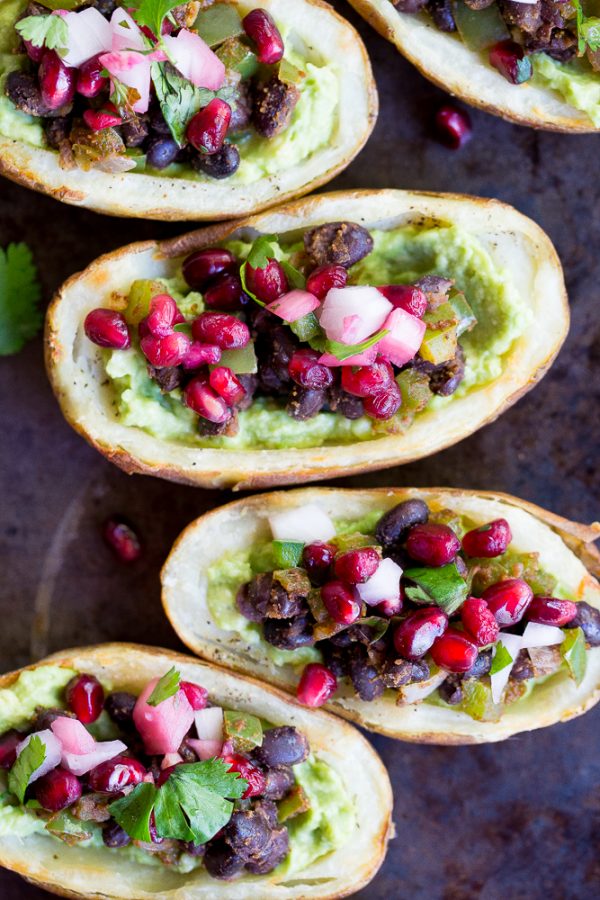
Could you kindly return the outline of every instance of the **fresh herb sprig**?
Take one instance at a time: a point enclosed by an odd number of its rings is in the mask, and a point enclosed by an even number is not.
[[[8,790],[16,796],[20,803],[24,803],[24,797],[32,775],[40,768],[46,757],[46,746],[39,736],[34,735],[19,754],[9,773],[8,780]]]
[[[160,678],[147,700],[148,705],[153,706],[157,706],[168,698],[177,694],[180,686],[181,676],[178,670],[174,666]]]
[[[596,17],[587,17],[584,13],[581,0],[572,0],[573,7],[575,7],[577,18],[578,53],[582,57],[588,48],[592,52],[600,51],[600,18]]]
[[[29,16],[20,20],[15,26],[16,30],[24,40],[28,41],[35,47],[45,47],[51,50],[55,50],[60,54],[66,54],[68,45],[68,26],[63,17],[52,15],[39,15],[37,16]]]
[[[30,248],[25,243],[12,243],[4,250],[0,249],[0,356],[13,354],[19,351],[27,341],[34,337],[41,327],[43,319],[39,304],[41,296],[41,288],[38,278],[38,274]]]

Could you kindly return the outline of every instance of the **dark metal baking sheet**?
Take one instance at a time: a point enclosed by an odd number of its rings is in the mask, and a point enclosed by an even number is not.
[[[600,488],[596,468],[600,431],[600,315],[597,259],[600,246],[599,138],[536,133],[473,110],[474,139],[459,153],[450,152],[430,139],[428,122],[444,94],[432,86],[341,2],[335,5],[357,25],[369,48],[380,92],[382,114],[367,149],[331,187],[395,187],[453,191],[500,197],[535,219],[551,234],[564,264],[572,309],[571,334],[557,362],[543,383],[494,424],[434,458],[384,472],[335,482],[350,485],[446,485],[509,491],[583,522],[599,516]],[[44,653],[77,644],[111,640],[132,640],[179,648],[179,643],[160,609],[158,571],[176,534],[196,515],[230,498],[226,492],[196,490],[120,472],[84,443],[63,421],[44,374],[41,338],[15,357],[0,360],[1,455],[0,460],[0,670],[6,671]],[[370,900],[395,897],[416,900],[580,900],[600,893],[600,758],[597,753],[600,707],[582,719],[500,744],[475,748],[420,747],[374,737],[394,783],[396,835],[379,876],[359,895]],[[61,281],[101,253],[133,240],[180,233],[184,226],[113,219],[68,207],[2,180],[0,184],[0,245],[23,239],[32,246],[41,271],[46,300]],[[146,539],[146,557],[130,569],[116,564],[99,537],[98,524],[114,512],[127,513]],[[47,895],[3,870],[0,874],[0,896],[6,900],[33,900]]]

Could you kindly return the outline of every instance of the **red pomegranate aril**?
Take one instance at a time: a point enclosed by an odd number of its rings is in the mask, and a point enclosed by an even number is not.
[[[325,389],[333,383],[334,378],[332,370],[328,367],[318,362],[320,354],[313,350],[307,349],[300,349],[293,353],[288,366],[288,372],[293,381],[303,387],[310,389]]]
[[[448,617],[439,607],[425,607],[412,613],[398,625],[393,635],[394,645],[398,653],[405,659],[416,660],[428,652],[435,640],[442,636],[448,627]]]
[[[355,598],[354,591],[341,581],[329,581],[322,586],[321,591],[321,598],[329,614],[334,621],[340,624],[347,625],[352,624],[360,615],[361,607],[359,602]]]
[[[161,770],[156,781],[157,787],[161,787],[167,781],[170,776],[176,769],[182,763],[174,763],[176,764],[167,767]]]
[[[455,558],[460,548],[460,541],[454,532],[449,526],[441,524],[417,524],[410,529],[406,542],[406,549],[411,558],[426,565],[434,567],[440,567],[451,563]]]
[[[502,555],[507,549],[512,539],[512,533],[508,522],[504,519],[500,518],[476,529],[471,530],[464,535],[462,542],[462,547],[467,556],[474,557],[492,558]]]
[[[145,323],[149,333],[157,337],[165,337],[173,331],[173,327],[177,319],[181,317],[176,303],[173,298],[166,294],[162,294],[156,296],[151,299],[149,312],[145,320]]]
[[[79,68],[77,73],[76,88],[78,93],[87,98],[91,98],[95,97],[103,91],[109,84],[109,79],[102,75],[104,68],[97,55],[84,63]]]
[[[392,383],[377,392],[366,397],[363,401],[365,414],[370,417],[380,420],[388,420],[398,411],[402,403],[402,397],[400,389],[393,380]]]
[[[269,259],[264,268],[254,268],[248,263],[246,267],[245,276],[248,289],[262,301],[267,304],[276,300],[288,291],[289,286],[287,278],[281,264],[275,259]]]
[[[211,370],[209,377],[209,384],[221,398],[222,397],[229,406],[233,406],[240,402],[246,395],[246,391],[241,383],[229,367],[221,366]]]
[[[184,369],[189,371],[194,370],[206,365],[215,365],[219,363],[222,353],[221,349],[215,345],[205,344],[196,341],[192,341],[189,349],[182,363]]]
[[[66,66],[54,50],[46,50],[42,58],[38,72],[40,88],[43,101],[52,111],[72,102],[75,94],[76,82],[76,69]]]
[[[248,295],[244,292],[239,276],[232,274],[225,274],[216,278],[206,290],[204,294],[204,303],[207,309],[229,312],[241,310],[248,302]]]
[[[47,49],[43,46],[36,46],[30,41],[24,39],[23,42],[27,55],[33,62],[37,63],[41,62],[41,60]]]
[[[222,149],[231,119],[231,108],[228,103],[218,98],[214,98],[190,120],[186,132],[189,142],[198,150],[209,155],[215,154]]]
[[[132,563],[138,560],[142,554],[142,545],[139,536],[128,522],[121,518],[111,517],[103,524],[103,536],[107,544],[119,559],[121,561],[125,563]]]
[[[35,785],[35,795],[36,799],[44,809],[53,812],[57,812],[75,803],[82,796],[82,787],[76,776],[59,766],[40,778]]]
[[[203,709],[207,706],[208,696],[208,690],[196,683],[185,681],[180,681],[180,687],[194,711]]]
[[[0,769],[10,769],[16,760],[16,751],[17,745],[24,739],[22,734],[13,729],[3,734],[0,738]]]
[[[377,394],[388,387],[393,381],[394,375],[392,366],[388,361],[380,357],[372,365],[359,367],[347,366],[342,366],[341,379],[343,389],[354,396],[363,398]]]
[[[314,708],[322,706],[334,695],[337,689],[337,680],[334,674],[324,665],[317,663],[309,663],[303,670],[297,689],[297,698],[301,704]]]
[[[73,677],[66,686],[65,695],[66,701],[69,708],[83,724],[93,723],[99,718],[104,706],[104,691],[101,684],[95,676],[87,674],[81,674]]]
[[[390,619],[393,616],[399,615],[403,607],[403,599],[401,595],[396,598],[381,601],[374,608],[374,612],[379,615]]]
[[[216,345],[223,350],[239,349],[244,347],[250,342],[250,333],[248,327],[245,323],[233,316],[225,313],[211,312],[204,312],[192,322],[192,333],[195,340]]]
[[[385,285],[377,288],[395,308],[400,308],[410,314],[420,318],[424,315],[427,309],[428,301],[423,291],[419,288],[413,285]]]
[[[514,41],[509,39],[500,42],[491,47],[489,51],[489,63],[500,72],[506,80],[514,84],[520,84],[530,79],[532,75],[532,65],[530,59],[524,55],[523,47]]]
[[[189,255],[183,262],[182,273],[185,280],[192,289],[201,291],[205,289],[214,278],[226,272],[233,272],[236,266],[236,260],[233,254],[228,250],[220,248],[205,248]]]
[[[90,771],[88,779],[90,790],[105,793],[117,793],[122,791],[125,787],[134,786],[142,782],[147,773],[145,768],[138,760],[125,756],[120,755],[102,763]]]
[[[493,614],[487,605],[486,601],[480,598],[469,597],[462,606],[460,612],[462,623],[469,637],[473,639],[477,645],[481,647],[496,642],[499,635],[499,626]]]
[[[478,647],[462,632],[450,628],[434,642],[430,650],[431,655],[436,665],[455,673],[467,672],[474,664],[478,655]]]
[[[98,110],[86,109],[83,114],[83,119],[90,130],[97,132],[111,127],[115,127],[121,125],[123,121],[122,117],[115,113],[105,110]]]
[[[308,277],[306,285],[306,290],[316,296],[319,300],[323,300],[331,288],[342,288],[346,286],[348,277],[347,269],[340,265],[332,265],[321,266],[313,270]]]
[[[436,132],[440,141],[449,148],[455,150],[459,149],[467,143],[472,137],[472,128],[470,116],[467,112],[456,107],[450,104],[446,104],[438,109],[434,121]]]
[[[240,754],[232,753],[222,757],[224,762],[229,765],[229,771],[235,772],[239,773],[241,777],[247,781],[248,786],[241,799],[262,795],[266,787],[266,778],[263,772],[255,765],[246,758]]]
[[[501,628],[513,625],[521,620],[533,598],[533,592],[527,583],[520,579],[506,579],[489,587],[484,591],[482,596]]]
[[[322,542],[314,542],[305,546],[303,550],[302,563],[308,574],[311,582],[318,584],[324,583],[330,574],[337,550],[335,546]]]
[[[151,335],[141,338],[140,345],[142,351],[152,366],[159,368],[178,366],[183,363],[189,353],[192,342],[186,334],[178,332],[172,332],[164,337],[158,337]]]
[[[368,579],[374,575],[378,568],[381,560],[377,550],[373,547],[366,547],[347,551],[339,555],[335,561],[334,570],[337,577],[348,584],[352,585],[365,583]]]
[[[257,55],[259,62],[269,65],[275,64],[283,58],[284,52],[284,45],[282,37],[271,15],[265,9],[255,9],[246,15],[242,22],[245,33],[255,43],[257,50]]]
[[[84,322],[84,331],[87,337],[98,346],[105,348],[122,350],[130,348],[131,341],[127,323],[123,315],[115,310],[104,308],[97,308],[88,313]]]
[[[226,403],[207,383],[205,376],[196,376],[186,386],[183,393],[184,403],[191,409],[203,418],[217,424],[223,424],[231,418],[231,411]]]
[[[568,624],[577,614],[577,604],[574,602],[550,597],[534,596],[527,609],[526,616],[528,621],[551,626],[562,627]]]

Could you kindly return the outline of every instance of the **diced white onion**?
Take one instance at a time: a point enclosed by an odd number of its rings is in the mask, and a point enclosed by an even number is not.
[[[522,636],[508,633],[502,633],[494,652],[495,657],[499,645],[502,644],[511,656],[512,662],[499,671],[490,676],[492,698],[495,703],[500,703],[512,669],[522,648]]]
[[[560,644],[564,641],[565,635],[559,627],[536,623],[531,622],[527,624],[522,637],[522,649],[551,646]]]
[[[307,504],[303,506],[272,514],[269,518],[269,522],[274,539],[285,541],[296,541],[306,543],[311,543],[315,541],[327,541],[335,536],[335,527],[330,517],[316,504]]]
[[[379,330],[392,308],[392,304],[375,288],[368,286],[352,286],[344,288],[332,288],[328,293],[323,303],[319,321],[328,338],[346,344],[359,343]]]
[[[400,580],[403,569],[390,558],[385,558],[380,562],[376,571],[367,582],[357,585],[357,591],[362,601],[369,605],[375,605],[384,600],[396,600],[400,595]]]
[[[67,53],[61,56],[66,66],[79,67],[93,57],[101,53],[109,51],[112,47],[112,32],[110,23],[104,18],[98,10],[92,7],[78,12],[69,12],[63,17],[68,29],[68,40]]]
[[[223,709],[219,707],[209,707],[195,711],[195,721],[198,738],[203,741],[211,741],[223,743],[224,738],[223,731]]]
[[[400,704],[407,704],[418,703],[434,692],[446,679],[449,673],[444,669],[439,669],[436,673],[426,680],[402,686],[399,691]]]

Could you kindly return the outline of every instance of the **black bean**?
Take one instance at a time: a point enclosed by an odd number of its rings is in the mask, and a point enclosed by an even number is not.
[[[167,393],[181,386],[183,378],[183,368],[178,366],[156,367],[148,365],[147,370],[149,375],[159,386],[162,392]]]
[[[147,166],[160,170],[165,168],[174,162],[176,156],[179,150],[177,143],[170,136],[153,140],[148,147],[146,154],[146,160]]]
[[[120,726],[125,728],[133,726],[132,717],[137,698],[132,693],[124,692],[113,692],[107,696],[104,704],[105,709],[112,720]]]
[[[312,632],[312,628],[308,616],[302,615],[290,620],[266,619],[263,629],[263,635],[266,641],[280,649],[293,650],[303,646],[312,646],[315,642]]]
[[[206,851],[206,844],[196,844],[190,841],[191,842],[185,842],[184,846],[185,848],[185,852],[192,856],[196,858],[200,858],[204,856]]]
[[[326,402],[326,392],[323,390],[316,390],[305,388],[295,385],[292,389],[286,408],[288,415],[299,421],[303,421],[315,417],[323,408]]]
[[[118,0],[95,0],[91,5],[95,6],[96,8],[105,18],[110,19],[113,13],[118,5]]]
[[[252,107],[252,101],[247,83],[241,82],[237,88],[233,97],[228,102],[232,110],[230,123],[228,131],[232,133],[240,131],[248,127],[251,121]]]
[[[260,84],[255,89],[253,99],[252,122],[257,132],[264,137],[271,138],[283,132],[289,125],[296,105],[300,97],[300,91],[294,86],[280,81],[277,75],[273,75],[268,81]]]
[[[260,810],[250,809],[252,810],[237,810],[233,812],[232,816],[223,833],[223,838],[241,859],[247,862],[250,858],[258,855],[267,847],[271,834],[271,828],[265,814]]]
[[[46,119],[43,126],[45,135],[49,146],[56,150],[60,150],[62,145],[64,145],[68,140],[71,128],[71,121],[69,117],[59,117]]]
[[[75,714],[65,709],[37,707],[35,716],[31,725],[32,731],[38,731],[50,729],[53,722],[62,717],[76,718]]]
[[[337,412],[351,420],[359,419],[364,414],[364,404],[362,399],[349,394],[343,390],[340,386],[334,385],[327,391],[327,400],[329,408],[332,412]]]
[[[514,681],[523,681],[534,677],[534,669],[529,656],[526,650],[521,650],[510,673],[510,678]]]
[[[412,676],[411,683],[423,681],[428,679],[430,675],[430,669],[428,664],[424,660],[413,661],[412,668]]]
[[[489,673],[492,663],[492,650],[484,650],[479,653],[472,667],[465,673],[465,677],[481,678]]]
[[[450,705],[457,705],[463,700],[462,676],[450,675],[446,679],[438,688],[440,698]]]
[[[256,875],[266,874],[274,869],[281,863],[288,853],[289,845],[289,838],[287,829],[283,826],[272,831],[270,839],[262,854],[246,864],[247,871]]]
[[[264,791],[264,797],[273,800],[277,800],[281,799],[286,795],[293,785],[295,780],[292,769],[288,767],[275,767],[273,768],[267,768],[265,773],[266,777],[266,785]]]
[[[126,146],[132,148],[140,147],[144,143],[150,132],[150,127],[146,116],[133,116],[124,122],[121,128],[121,135]]]
[[[429,509],[424,501],[417,499],[411,499],[401,502],[384,514],[377,524],[376,533],[377,541],[385,547],[399,543],[410,528],[417,524],[423,524],[427,522],[429,517]]]
[[[236,435],[239,429],[239,423],[236,415],[233,412],[229,419],[222,423],[213,423],[199,415],[197,426],[198,433],[202,436],[226,436],[230,437]]]
[[[577,609],[577,613],[574,619],[564,627],[570,628],[581,627],[584,633],[586,641],[592,646],[600,646],[600,610],[584,601],[581,601],[576,603]]]
[[[456,23],[454,17],[450,0],[429,0],[428,9],[435,24],[438,29],[447,33],[451,33],[456,31]],[[486,3],[491,4],[495,0],[482,0]]]
[[[393,4],[400,13],[409,14],[414,14],[420,11],[427,4],[428,0],[392,0]]]
[[[382,679],[385,687],[392,689],[398,689],[402,686],[412,681],[413,665],[409,660],[388,660],[385,664],[382,670]]]
[[[349,669],[349,673],[354,689],[362,700],[367,701],[371,701],[382,695],[385,688],[384,682],[376,667],[369,663],[367,657],[356,656],[351,659]]]
[[[194,153],[190,158],[191,165],[195,170],[215,179],[224,179],[230,177],[238,170],[241,160],[238,148],[233,144],[229,143],[225,143],[221,149],[216,153],[212,154]]]
[[[465,376],[465,357],[461,347],[458,344],[456,355],[453,359],[439,366],[436,366],[430,376],[429,383],[432,392],[441,396],[450,396],[455,392]]]
[[[258,622],[262,622],[266,616],[266,610],[270,600],[272,584],[272,572],[258,574],[249,582],[241,587],[238,591],[236,598],[236,603],[240,612],[243,616],[251,621]]]
[[[352,222],[335,222],[319,226],[306,232],[304,236],[304,244],[306,252],[315,266],[337,264],[348,268],[368,255],[373,250],[373,240],[370,234],[364,227]]]
[[[271,591],[269,603],[265,614],[267,618],[284,619],[290,619],[296,617],[306,611],[305,606],[306,597],[301,596],[289,592],[278,582],[274,581]]]
[[[293,726],[282,726],[269,729],[264,732],[262,747],[257,749],[255,754],[257,758],[263,765],[271,767],[284,766],[293,766],[303,762],[309,755],[309,746],[306,736]]]
[[[244,862],[229,845],[222,839],[212,840],[207,846],[204,858],[204,865],[209,873],[212,877],[227,880],[233,878],[241,872],[244,866]]]
[[[35,76],[25,72],[13,71],[8,74],[6,85],[6,93],[11,102],[20,110],[29,115],[37,117],[51,116],[52,112],[43,99]]]
[[[105,846],[112,848],[118,848],[128,846],[131,842],[131,838],[117,822],[111,822],[102,830],[102,836]]]

